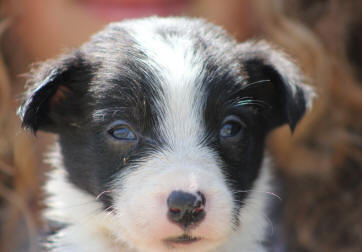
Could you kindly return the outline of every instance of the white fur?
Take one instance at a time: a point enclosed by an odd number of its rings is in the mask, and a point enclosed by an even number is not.
[[[188,251],[202,251],[200,246],[214,247],[227,238],[232,233],[232,212],[233,206],[232,195],[226,186],[219,167],[212,153],[206,149],[197,149],[191,146],[183,151],[157,153],[147,160],[139,167],[124,176],[115,187],[120,189],[114,196],[120,228],[126,233],[121,233],[119,239],[126,239],[143,251],[167,251],[163,240],[170,237],[182,235],[183,231],[179,226],[170,222],[167,217],[167,199],[173,190],[180,190],[192,193],[200,191],[204,194],[207,202],[205,206],[206,218],[192,232],[193,236],[201,237],[207,239],[189,247]]]
[[[265,237],[265,230],[268,230],[268,225],[272,225],[266,214],[268,198],[273,197],[272,194],[270,181],[271,179],[271,172],[268,158],[265,158],[259,176],[245,201],[244,205],[241,209],[239,217],[240,223],[239,229],[234,233],[227,242],[215,251],[221,252],[249,252],[253,251],[258,252],[262,252],[266,250],[261,245],[261,243]]]
[[[44,213],[45,217],[49,219],[54,220],[67,225],[68,226],[55,235],[50,240],[56,244],[56,251],[67,252],[83,252],[87,251],[91,252],[102,251],[114,251],[118,250],[114,245],[111,230],[114,225],[117,221],[113,215],[103,211],[102,204],[89,194],[81,190],[68,181],[66,173],[60,164],[60,168],[56,168],[50,173],[49,178],[45,186],[45,190],[47,194],[46,204],[48,207]],[[118,247],[123,245],[117,244]]]
[[[133,21],[130,23],[138,27],[131,32],[140,50],[146,53],[147,59],[144,63],[156,70],[155,72],[161,73],[159,77],[159,82],[162,86],[164,94],[158,105],[160,109],[159,114],[162,123],[160,131],[162,136],[166,138],[171,147],[175,147],[186,148],[197,144],[201,139],[204,133],[201,120],[201,112],[204,100],[202,96],[201,81],[204,74],[202,57],[192,50],[194,47],[191,40],[177,36],[168,35],[167,41],[154,31],[155,27],[152,19]],[[170,23],[170,20],[165,21]]]
[[[176,167],[171,171],[164,171],[157,176],[159,170],[154,166],[159,162],[166,164],[167,159],[154,159],[149,161],[141,172],[134,173],[130,172],[118,181],[124,189],[119,189],[116,207],[117,211],[116,215],[102,211],[102,205],[95,198],[72,185],[67,179],[63,169],[55,169],[51,174],[45,188],[49,196],[47,202],[48,208],[45,214],[47,218],[68,224],[70,225],[51,239],[57,244],[56,251],[76,252],[117,251],[130,252],[169,251],[157,240],[152,240],[158,236],[177,234],[181,234],[181,230],[163,220],[162,214],[166,216],[165,195],[162,190],[168,191],[174,188],[180,188],[192,191],[199,189],[207,192],[207,216],[201,225],[199,230],[195,230],[194,235],[199,235],[210,238],[197,246],[187,249],[175,249],[171,251],[210,251],[205,248],[220,245],[212,252],[237,252],[264,251],[259,242],[263,239],[268,222],[265,214],[265,210],[269,189],[270,172],[268,165],[265,161],[260,174],[240,213],[240,227],[234,231],[230,230],[230,208],[233,204],[230,193],[220,179],[221,174],[217,170],[207,159],[203,160],[205,170],[196,171],[191,166],[179,175]],[[173,160],[178,166],[189,165],[197,161],[193,158],[185,162],[177,162],[181,160]],[[141,249],[131,249],[128,242],[133,242]],[[215,173],[206,172],[206,167],[214,169]],[[140,240],[134,239],[139,234]],[[147,188],[153,190],[148,192]],[[156,174],[152,173],[157,169]],[[200,248],[203,244],[204,248]]]

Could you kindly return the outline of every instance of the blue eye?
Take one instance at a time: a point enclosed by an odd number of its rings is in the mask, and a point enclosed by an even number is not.
[[[233,137],[237,135],[240,131],[241,129],[241,125],[239,123],[235,122],[228,122],[224,124],[220,130],[220,136],[223,137]]]
[[[137,139],[135,133],[126,126],[121,126],[116,128],[115,128],[109,131],[109,132],[115,139],[119,140],[123,140],[132,141]]]
[[[219,136],[223,139],[223,141],[229,140],[234,141],[239,139],[243,137],[243,132],[247,127],[245,123],[237,116],[233,115],[230,115],[225,118],[223,122],[219,132]]]

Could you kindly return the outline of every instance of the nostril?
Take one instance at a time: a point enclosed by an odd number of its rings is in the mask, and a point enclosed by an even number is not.
[[[204,208],[197,208],[193,210],[192,213],[195,217],[196,216],[205,210],[202,209]]]
[[[173,191],[168,198],[167,202],[169,209],[168,213],[168,217],[172,222],[182,224],[182,226],[186,228],[188,226],[192,224],[200,221],[204,218],[205,214],[204,207],[205,202],[205,198],[201,192],[197,192],[196,194],[193,194],[181,191]]]
[[[169,211],[176,214],[181,212],[182,211],[178,208],[170,208]]]

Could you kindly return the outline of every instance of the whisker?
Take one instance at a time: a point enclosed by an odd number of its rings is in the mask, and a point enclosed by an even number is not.
[[[265,191],[249,190],[238,190],[233,192],[238,193],[247,193],[251,192],[262,193],[270,195],[276,198],[281,201],[283,201],[283,200],[280,196],[275,193],[266,191]]]
[[[255,105],[265,108],[265,107],[269,107],[271,106],[267,103],[263,101],[259,100],[255,100],[249,99],[251,100],[243,100],[236,102],[235,106],[240,106],[251,105]]]
[[[101,197],[106,193],[110,193],[114,191],[115,190],[105,190],[107,191],[102,191],[101,193],[97,195],[96,200],[99,200],[100,196]]]
[[[263,80],[260,80],[249,83],[247,83],[243,86],[243,90],[244,89],[248,88],[257,84],[263,84],[271,82],[271,80],[267,79]]]
[[[108,211],[110,208],[111,210],[113,206],[110,206],[105,209],[104,210],[104,211]]]
[[[112,206],[109,207],[104,210],[108,213],[105,214],[108,216],[114,214],[115,210],[113,209],[112,208]],[[113,210],[108,211],[110,210],[109,209],[111,209]]]
[[[252,105],[258,106],[262,108],[266,108],[271,107],[267,102],[260,100],[255,99],[252,97],[243,97],[234,100],[230,102],[230,106],[235,107],[243,106]]]

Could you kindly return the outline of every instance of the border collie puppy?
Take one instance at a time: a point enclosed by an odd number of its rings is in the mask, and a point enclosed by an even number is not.
[[[270,167],[263,157],[265,137],[273,129],[286,123],[293,129],[306,111],[313,95],[312,89],[303,84],[299,71],[287,56],[263,42],[248,42],[239,44],[220,28],[198,19],[154,17],[111,24],[78,49],[53,61],[46,62],[36,72],[31,81],[33,85],[19,111],[24,127],[33,131],[44,130],[58,135],[58,143],[50,158],[53,168],[46,186],[48,208],[45,213],[47,218],[63,223],[64,227],[48,239],[53,251],[92,252],[100,251],[145,252],[182,251],[199,252],[208,251],[237,252],[265,251],[262,245],[268,224],[266,216],[270,187]]]

